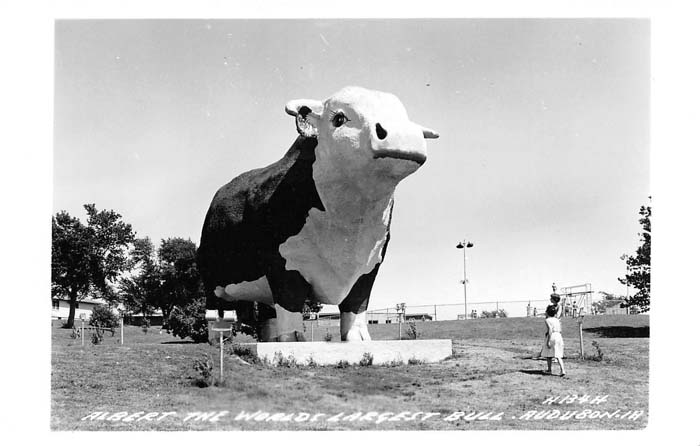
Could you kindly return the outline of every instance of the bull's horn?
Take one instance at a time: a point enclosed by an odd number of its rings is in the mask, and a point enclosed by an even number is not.
[[[422,132],[425,139],[435,139],[439,137],[439,134],[433,130],[425,127],[422,127]]]
[[[315,115],[319,117],[322,112],[323,108],[323,103],[319,101],[315,100],[307,99],[299,99],[290,101],[286,104],[285,109],[286,113],[293,116],[297,116],[299,114],[305,115],[310,112]]]

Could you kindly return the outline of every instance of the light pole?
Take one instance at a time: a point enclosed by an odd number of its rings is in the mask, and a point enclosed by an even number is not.
[[[622,260],[626,263],[626,272],[625,281],[627,290],[626,293],[626,297],[628,301],[629,299],[629,287],[628,278],[630,270],[629,264],[627,262],[628,256],[627,254],[623,254],[620,258]]]
[[[467,288],[466,265],[466,249],[474,246],[473,242],[466,242],[466,239],[457,244],[456,249],[463,249],[463,281],[462,281],[464,289],[464,320],[466,321],[468,316],[467,309]]]

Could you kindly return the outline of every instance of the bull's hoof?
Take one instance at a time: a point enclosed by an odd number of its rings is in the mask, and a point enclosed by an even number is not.
[[[306,340],[302,332],[296,331],[295,332],[282,334],[275,338],[274,341],[279,342],[305,342]]]
[[[341,336],[341,341],[350,342],[367,341],[371,340],[370,336],[366,328],[354,326],[348,332],[345,336]]]
[[[364,311],[356,314],[351,312],[341,312],[341,319],[340,323],[341,333],[341,341],[355,342],[362,341],[367,341],[371,340],[366,323],[366,315]]]

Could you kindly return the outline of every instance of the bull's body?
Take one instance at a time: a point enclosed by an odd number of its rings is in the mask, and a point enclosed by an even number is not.
[[[207,309],[235,309],[241,322],[257,319],[263,324],[263,340],[300,340],[301,313],[306,299],[338,305],[341,312],[341,336],[343,340],[369,340],[364,318],[372,286],[387,247],[394,189],[398,181],[418,168],[425,161],[423,135],[435,136],[434,132],[417,127],[398,139],[399,144],[419,147],[412,151],[395,149],[389,142],[386,131],[378,122],[364,123],[376,99],[363,89],[344,89],[323,104],[311,101],[298,101],[288,104],[287,111],[296,117],[300,135],[281,160],[267,167],[247,172],[235,178],[216,193],[205,219],[198,256],[198,261],[207,295]],[[324,118],[340,107],[351,117],[328,124]],[[256,312],[252,302],[259,302]]]

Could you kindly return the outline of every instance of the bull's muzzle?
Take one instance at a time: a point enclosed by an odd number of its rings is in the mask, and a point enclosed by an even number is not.
[[[410,160],[421,165],[427,160],[427,149],[425,141],[425,130],[420,126],[412,122],[402,123],[381,123],[377,122],[371,130],[371,147],[374,159],[387,158]],[[433,131],[432,134],[437,135]]]

